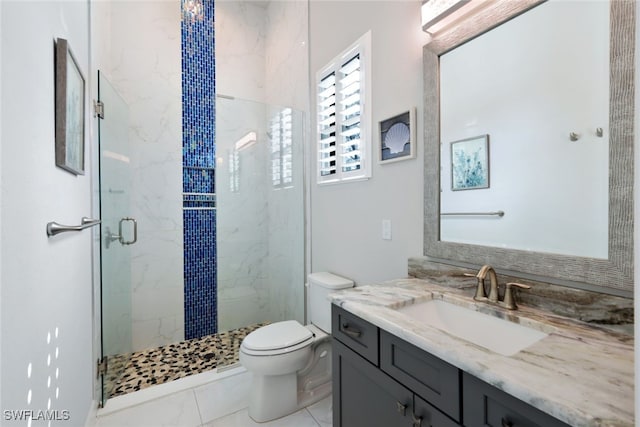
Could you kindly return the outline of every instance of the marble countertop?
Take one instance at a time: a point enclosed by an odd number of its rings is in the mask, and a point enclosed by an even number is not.
[[[399,279],[379,284],[362,286],[331,294],[332,302],[389,332],[572,426],[634,426],[634,345],[632,336],[601,328],[522,305],[515,312],[472,300],[473,282],[462,280],[460,286],[443,285],[424,279]],[[548,336],[512,356],[504,356],[414,320],[394,309],[428,299],[439,299],[517,322],[546,332]]]

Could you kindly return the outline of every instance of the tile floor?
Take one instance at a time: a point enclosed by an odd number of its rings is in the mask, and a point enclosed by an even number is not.
[[[247,411],[249,391],[251,384],[251,374],[240,368],[239,373],[199,386],[168,395],[105,415],[99,414],[95,427],[227,427],[252,427],[256,426],[275,427],[331,427],[332,408],[330,396],[313,405],[288,416],[271,422],[259,424],[251,420]]]

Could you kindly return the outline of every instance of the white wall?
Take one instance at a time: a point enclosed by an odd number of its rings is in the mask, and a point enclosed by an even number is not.
[[[1,121],[1,197],[0,214],[2,218],[0,311],[2,330],[0,379],[2,391],[1,410],[68,410],[71,419],[66,425],[83,425],[91,406],[93,389],[92,314],[92,232],[73,233],[47,239],[44,226],[50,221],[76,225],[82,216],[91,216],[91,161],[86,161],[86,175],[77,177],[56,167],[54,157],[54,38],[67,38],[87,80],[89,71],[89,39],[88,2],[41,1],[37,2],[1,1],[2,78]],[[93,149],[87,132],[85,158],[89,160]],[[3,415],[2,425],[26,425],[26,420],[14,423],[5,420]],[[32,422],[33,427],[47,422]],[[87,108],[87,125],[91,118]]]
[[[333,58],[367,31],[372,30],[372,120],[374,160],[379,146],[378,122],[413,107],[417,107],[417,158],[385,165],[373,164],[372,178],[366,181],[324,186],[316,185],[316,152],[311,149],[311,240],[311,271],[329,271],[354,279],[358,284],[407,276],[407,257],[422,255],[423,189],[422,107],[422,48],[427,36],[421,31],[420,2],[388,1],[311,1],[310,6],[310,70],[313,75]],[[392,220],[392,241],[381,240],[382,219]],[[315,108],[312,102],[311,111],[311,130],[316,129]],[[315,100],[315,91],[310,97]]]

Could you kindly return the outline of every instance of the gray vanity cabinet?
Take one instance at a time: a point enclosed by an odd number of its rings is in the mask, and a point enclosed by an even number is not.
[[[570,427],[564,423],[459,369],[419,348],[337,306],[332,305],[332,333],[333,427],[458,427],[463,425],[469,427]]]
[[[380,369],[402,384],[408,387],[454,420],[460,422],[461,418],[461,371],[456,367],[430,354],[383,330],[380,330]]]
[[[373,365],[334,338],[332,351],[333,355],[332,364],[334,380],[333,426],[356,427],[368,427],[411,426],[410,414],[413,406],[413,393],[388,377]]]
[[[459,425],[397,380],[395,376],[379,368],[384,364],[393,372],[394,368],[400,371],[406,368],[410,376],[424,377],[419,373],[426,365],[421,363],[413,364],[405,349],[398,351],[397,342],[390,351],[398,355],[399,366],[384,360],[380,350],[381,338],[388,344],[393,337],[370,323],[336,306],[333,306],[332,325],[333,427],[459,427]],[[454,399],[459,402],[459,390],[456,388]],[[456,368],[450,367],[455,370],[454,377],[458,382],[459,373]],[[436,381],[440,383],[441,377],[436,374]],[[436,365],[443,362],[434,358]],[[426,393],[430,398],[434,393]],[[410,379],[406,382],[415,385]],[[436,389],[440,386],[431,383]]]
[[[334,382],[333,387],[333,426],[354,427],[458,427],[460,426],[408,389],[391,378],[382,371],[364,359],[355,352],[334,338],[332,350],[333,354],[332,365]]]
[[[465,425],[469,427],[571,427],[566,424],[527,404],[465,372],[463,378],[464,387],[463,393]]]

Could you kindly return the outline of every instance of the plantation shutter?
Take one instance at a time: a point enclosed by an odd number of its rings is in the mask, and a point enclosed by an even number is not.
[[[339,80],[340,126],[341,130],[340,134],[341,162],[342,172],[350,172],[360,170],[362,162],[361,155],[361,67],[360,54],[358,53],[341,66],[339,73]]]
[[[367,179],[371,178],[371,110],[367,105],[370,101],[370,80],[367,74],[371,67],[370,53],[371,49],[371,33],[367,32],[328,64],[316,73],[317,141],[318,170],[317,177],[318,184],[324,184]]]
[[[319,172],[321,177],[336,175],[337,169],[336,136],[336,72],[332,72],[320,80],[318,87],[318,116],[319,138],[318,157],[319,155]]]

